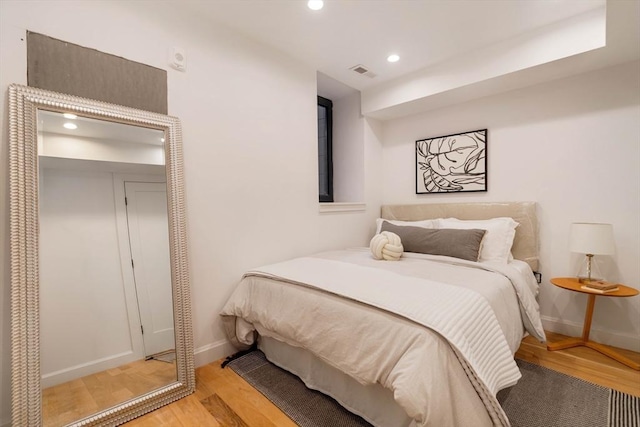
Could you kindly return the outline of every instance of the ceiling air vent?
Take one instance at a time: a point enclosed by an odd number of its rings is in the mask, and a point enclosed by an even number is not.
[[[373,78],[377,76],[377,75],[369,70],[368,68],[363,65],[359,64],[357,65],[352,67],[349,69],[361,75],[368,76],[366,77]]]

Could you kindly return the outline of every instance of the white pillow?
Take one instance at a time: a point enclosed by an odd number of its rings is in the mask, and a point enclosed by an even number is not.
[[[438,228],[438,219],[429,220],[411,221],[390,220],[381,218],[376,218],[376,234],[379,234],[382,226],[382,222],[386,221],[394,225],[401,226],[411,226],[416,227],[427,228],[431,229]]]
[[[479,262],[490,261],[497,261],[503,263],[508,263],[515,234],[515,229],[520,224],[511,218],[507,217],[502,217],[485,220],[461,220],[454,218],[438,219],[437,228],[470,229],[483,229],[487,231],[483,239],[480,251]]]

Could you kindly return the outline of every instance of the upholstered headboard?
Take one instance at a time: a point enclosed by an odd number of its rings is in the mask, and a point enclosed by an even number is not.
[[[538,226],[535,202],[508,202],[504,203],[443,203],[396,205],[382,205],[381,210],[381,217],[385,219],[411,221],[429,219],[454,217],[463,220],[478,220],[499,217],[510,217],[519,223],[515,236],[512,251],[514,258],[527,262],[531,267],[533,271],[537,271],[539,258],[538,247]]]

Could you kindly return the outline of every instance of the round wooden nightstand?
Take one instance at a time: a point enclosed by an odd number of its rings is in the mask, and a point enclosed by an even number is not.
[[[554,343],[549,343],[546,348],[550,351],[565,349],[578,346],[586,346],[610,357],[636,370],[640,370],[640,365],[606,346],[589,340],[589,336],[596,296],[609,297],[631,297],[639,294],[638,290],[624,285],[618,284],[618,290],[606,293],[602,293],[581,288],[584,284],[579,282],[577,278],[551,278],[551,283],[558,287],[577,292],[584,293],[589,295],[584,322],[582,338],[569,338],[565,340]]]

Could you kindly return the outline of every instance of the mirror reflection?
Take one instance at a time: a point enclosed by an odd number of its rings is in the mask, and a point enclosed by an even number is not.
[[[40,349],[43,425],[48,426],[64,425],[139,396],[177,380],[169,243],[163,131],[49,111],[38,110],[38,125],[40,261]]]

